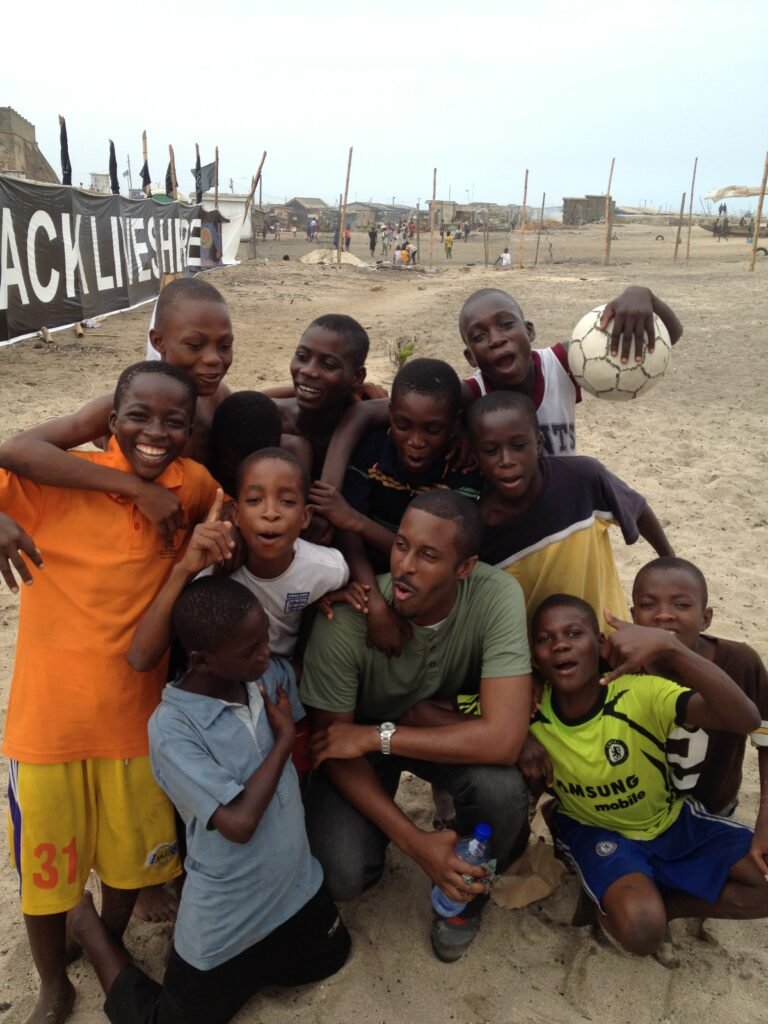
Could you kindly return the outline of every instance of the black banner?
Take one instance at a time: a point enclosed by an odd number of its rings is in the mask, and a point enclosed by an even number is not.
[[[163,274],[194,273],[220,264],[220,247],[201,245],[201,234],[219,236],[215,214],[203,211],[200,206],[127,199],[120,196],[91,194],[70,187],[33,184],[0,175],[0,342],[47,327],[62,326],[134,305],[157,294]]]

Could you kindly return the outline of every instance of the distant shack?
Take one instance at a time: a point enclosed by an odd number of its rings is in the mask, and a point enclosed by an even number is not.
[[[583,224],[603,222],[605,218],[606,196],[602,195],[587,195],[583,197],[563,197],[563,225],[579,226]],[[611,200],[611,215],[615,210],[615,201]]]

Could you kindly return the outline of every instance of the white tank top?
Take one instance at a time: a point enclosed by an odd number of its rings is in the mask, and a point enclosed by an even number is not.
[[[547,452],[557,456],[576,455],[575,422],[575,407],[577,399],[576,386],[560,360],[554,347],[535,349],[531,353],[536,369],[536,379],[534,397],[538,419]],[[478,369],[473,375],[482,396],[488,393],[482,372]]]

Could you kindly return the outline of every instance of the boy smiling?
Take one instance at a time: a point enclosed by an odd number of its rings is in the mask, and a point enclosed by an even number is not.
[[[121,939],[139,887],[166,882],[180,873],[172,808],[152,779],[148,757],[147,722],[159,700],[167,665],[162,659],[153,673],[141,676],[128,666],[126,655],[136,624],[183,550],[191,527],[202,518],[215,495],[215,483],[203,466],[178,458],[191,434],[196,396],[190,379],[165,363],[139,363],[125,370],[118,381],[109,423],[113,437],[106,452],[74,454],[83,465],[95,464],[166,488],[184,508],[184,524],[169,537],[163,536],[135,504],[115,494],[72,489],[65,492],[0,471],[0,505],[33,537],[46,565],[22,594],[17,650],[2,752],[10,758],[11,844],[20,881],[21,902],[33,957],[41,980],[40,997],[30,1022],[58,1024],[68,1016],[75,996],[65,967],[65,914],[79,902],[91,867],[100,875],[103,895],[102,921],[117,941]]]
[[[692,651],[666,630],[630,625],[605,612],[606,619],[616,631],[607,638],[601,635],[594,611],[580,598],[556,593],[543,602],[535,612],[532,627],[534,660],[546,684],[530,731],[546,750],[553,766],[553,788],[559,804],[556,816],[558,843],[577,867],[586,892],[597,904],[599,925],[623,951],[640,955],[653,954],[664,940],[668,920],[676,917],[750,919],[768,916],[768,877],[748,856],[753,832],[745,826],[707,813],[699,804],[686,802],[677,791],[673,777],[692,773],[701,758],[701,735],[688,732],[688,750],[680,746],[682,727],[718,728],[739,733],[751,732],[761,721],[756,707],[722,670]],[[696,692],[661,677],[642,674],[643,667],[662,661],[671,666],[682,683],[692,685]],[[613,668],[601,676],[600,657]]]

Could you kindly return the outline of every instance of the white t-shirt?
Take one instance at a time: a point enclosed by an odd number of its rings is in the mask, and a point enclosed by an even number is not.
[[[349,569],[340,551],[298,539],[294,547],[294,560],[285,573],[275,579],[262,579],[255,576],[244,566],[232,573],[231,578],[242,584],[258,597],[268,615],[270,652],[290,659],[294,652],[303,610],[329,592],[343,587],[349,579]]]
[[[504,267],[510,267],[512,262],[511,254],[507,252],[503,252],[500,256],[501,266]]]

